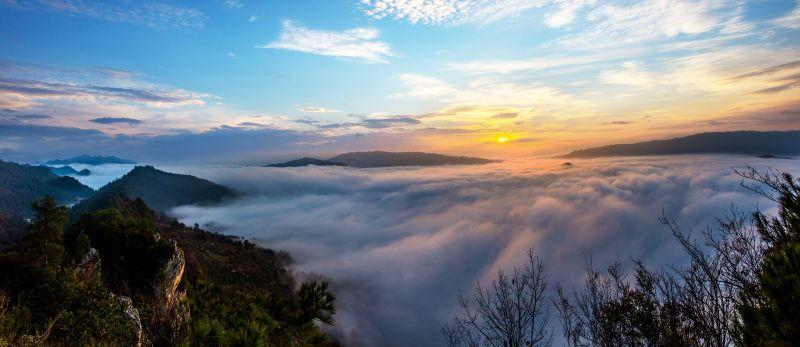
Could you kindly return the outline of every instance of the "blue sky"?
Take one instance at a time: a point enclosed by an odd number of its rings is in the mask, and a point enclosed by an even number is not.
[[[800,65],[800,5],[793,1],[757,0],[644,0],[634,1],[486,0],[400,1],[362,0],[296,1],[147,1],[1,0],[0,5],[0,118],[0,153],[14,159],[47,155],[45,143],[60,142],[62,151],[99,151],[98,143],[53,136],[55,126],[72,135],[78,130],[99,132],[98,136],[121,150],[157,137],[192,134],[201,137],[220,131],[261,136],[281,132],[292,141],[279,149],[315,153],[354,149],[410,149],[501,156],[549,154],[609,142],[646,139],[712,130],[799,128],[800,120],[791,113],[797,109]]]

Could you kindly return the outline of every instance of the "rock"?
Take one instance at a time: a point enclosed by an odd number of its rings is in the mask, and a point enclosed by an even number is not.
[[[102,267],[101,260],[99,253],[95,248],[90,248],[86,253],[81,261],[74,270],[74,274],[78,283],[85,283],[91,280],[101,280],[101,271]]]
[[[130,340],[131,341],[135,342],[135,346],[142,346],[143,340],[143,328],[139,312],[133,305],[132,299],[126,296],[118,295],[112,293],[111,295],[122,307],[130,326],[129,328]]]
[[[183,251],[178,247],[177,242],[173,240],[172,242],[173,248],[173,256],[165,263],[160,272],[161,278],[158,290],[163,294],[167,301],[173,301],[176,297],[176,292],[182,278],[185,268],[185,259]]]

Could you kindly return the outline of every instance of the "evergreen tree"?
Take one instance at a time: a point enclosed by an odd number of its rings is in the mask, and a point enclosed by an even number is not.
[[[64,226],[68,221],[68,211],[66,207],[58,205],[52,196],[48,196],[43,199],[35,202],[31,205],[35,215],[32,219],[28,228],[28,234],[23,238],[22,243],[23,248],[28,259],[34,264],[42,268],[56,267],[60,265],[64,254],[64,248],[62,243]]]
[[[777,195],[764,195],[779,203],[778,216],[767,216],[758,211],[754,213],[755,226],[765,247],[763,260],[757,274],[757,291],[741,291],[740,296],[740,303],[737,307],[740,318],[736,326],[738,342],[744,346],[796,346],[800,338],[800,183],[787,173],[779,177],[775,176],[763,180]]]

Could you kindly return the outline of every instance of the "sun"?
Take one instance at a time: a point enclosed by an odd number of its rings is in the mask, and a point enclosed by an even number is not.
[[[500,143],[504,143],[508,141],[508,138],[506,137],[500,137],[496,140]]]

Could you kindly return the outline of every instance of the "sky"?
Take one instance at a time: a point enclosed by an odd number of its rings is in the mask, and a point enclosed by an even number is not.
[[[419,150],[502,158],[556,154],[596,145],[662,138],[706,131],[800,129],[800,3],[786,0],[641,0],[637,1],[557,0],[393,0],[257,1],[240,0],[174,1],[0,0],[0,158],[26,162],[80,154],[117,154],[154,162],[247,162],[302,154],[329,155],[352,150]]]

